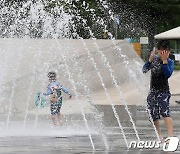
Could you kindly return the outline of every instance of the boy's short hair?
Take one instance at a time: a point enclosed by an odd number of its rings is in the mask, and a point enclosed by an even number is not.
[[[55,80],[56,78],[56,72],[52,71],[47,74],[49,75],[47,75],[50,80]]]
[[[158,40],[157,47],[158,50],[162,49],[166,50],[170,50],[170,44],[168,40],[160,40],[159,42]]]

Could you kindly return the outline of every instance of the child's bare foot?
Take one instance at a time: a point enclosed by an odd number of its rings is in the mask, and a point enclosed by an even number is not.
[[[157,141],[161,141],[159,142],[164,143],[164,140],[162,135],[159,135],[159,138],[157,138]]]
[[[60,120],[59,123],[60,126],[64,125],[63,124],[62,120]]]
[[[63,122],[59,122],[59,125],[62,126],[63,124]]]

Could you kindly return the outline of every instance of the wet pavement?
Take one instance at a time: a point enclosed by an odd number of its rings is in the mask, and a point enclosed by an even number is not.
[[[65,122],[63,126],[52,127],[49,123],[51,123],[50,118],[47,125],[40,124],[36,129],[32,129],[30,122],[26,129],[24,129],[17,126],[21,124],[17,122],[11,122],[11,127],[9,130],[5,130],[1,129],[0,146],[0,153],[5,154],[29,154],[33,153],[38,154],[72,154],[70,153],[77,154],[115,154],[119,153],[126,154],[170,154],[173,152],[164,152],[161,147],[157,149],[146,149],[140,150],[136,148],[128,150],[124,140],[123,135],[119,127],[116,126],[112,127],[104,127],[101,133],[95,125],[88,118],[88,122],[91,127],[91,132],[88,132],[85,126],[81,120],[73,123],[69,121]],[[138,108],[137,113],[137,117],[136,126],[140,140],[145,141],[152,141],[156,140],[156,136],[151,124],[145,116],[146,114],[144,108]],[[172,108],[172,117],[174,120],[174,135],[180,138],[180,130],[179,132],[180,125],[179,114],[180,116],[179,108]],[[123,128],[128,145],[133,140],[137,141],[137,137],[132,127],[123,125]],[[161,129],[164,136],[166,136],[166,130],[163,125],[163,121],[161,121],[162,125]],[[177,151],[172,153],[180,153],[180,143]],[[90,136],[92,140],[91,143]]]
[[[1,138],[1,140],[0,153],[19,154],[28,154],[32,153],[39,154],[39,153],[46,154],[61,154],[59,153],[66,154],[71,154],[69,153],[78,154],[84,153],[87,154],[115,154],[119,153],[126,154],[152,154],[150,153],[159,154],[170,154],[170,153],[162,151],[162,149],[153,150],[155,149],[147,150],[137,150],[139,149],[132,150],[128,150],[125,148],[121,147],[116,143],[113,144],[115,145],[111,145],[111,149],[107,150],[104,149],[102,142],[100,142],[97,136],[93,136],[94,141],[95,145],[95,150],[92,149],[88,136],[71,136],[69,137],[11,137]],[[176,151],[175,153],[180,153],[180,151]],[[116,140],[114,136],[113,138],[115,140]]]

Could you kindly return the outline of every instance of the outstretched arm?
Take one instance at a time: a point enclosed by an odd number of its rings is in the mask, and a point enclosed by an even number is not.
[[[47,90],[44,94],[43,92],[43,95],[47,95],[45,96],[52,94],[50,87],[48,86]]]
[[[61,87],[62,91],[69,95],[71,95],[71,93],[69,93],[69,91],[65,88],[62,86]]]
[[[70,95],[70,98],[72,96],[70,92],[64,87],[59,83],[58,86],[61,90],[62,89],[63,92],[69,95]]]
[[[67,89],[62,86],[61,87],[62,91],[69,95],[70,100],[72,96],[72,95],[73,94],[69,93]]]

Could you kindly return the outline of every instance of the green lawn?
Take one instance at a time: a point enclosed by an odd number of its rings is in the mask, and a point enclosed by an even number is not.
[[[174,68],[176,70],[180,70],[180,65],[175,65]]]

